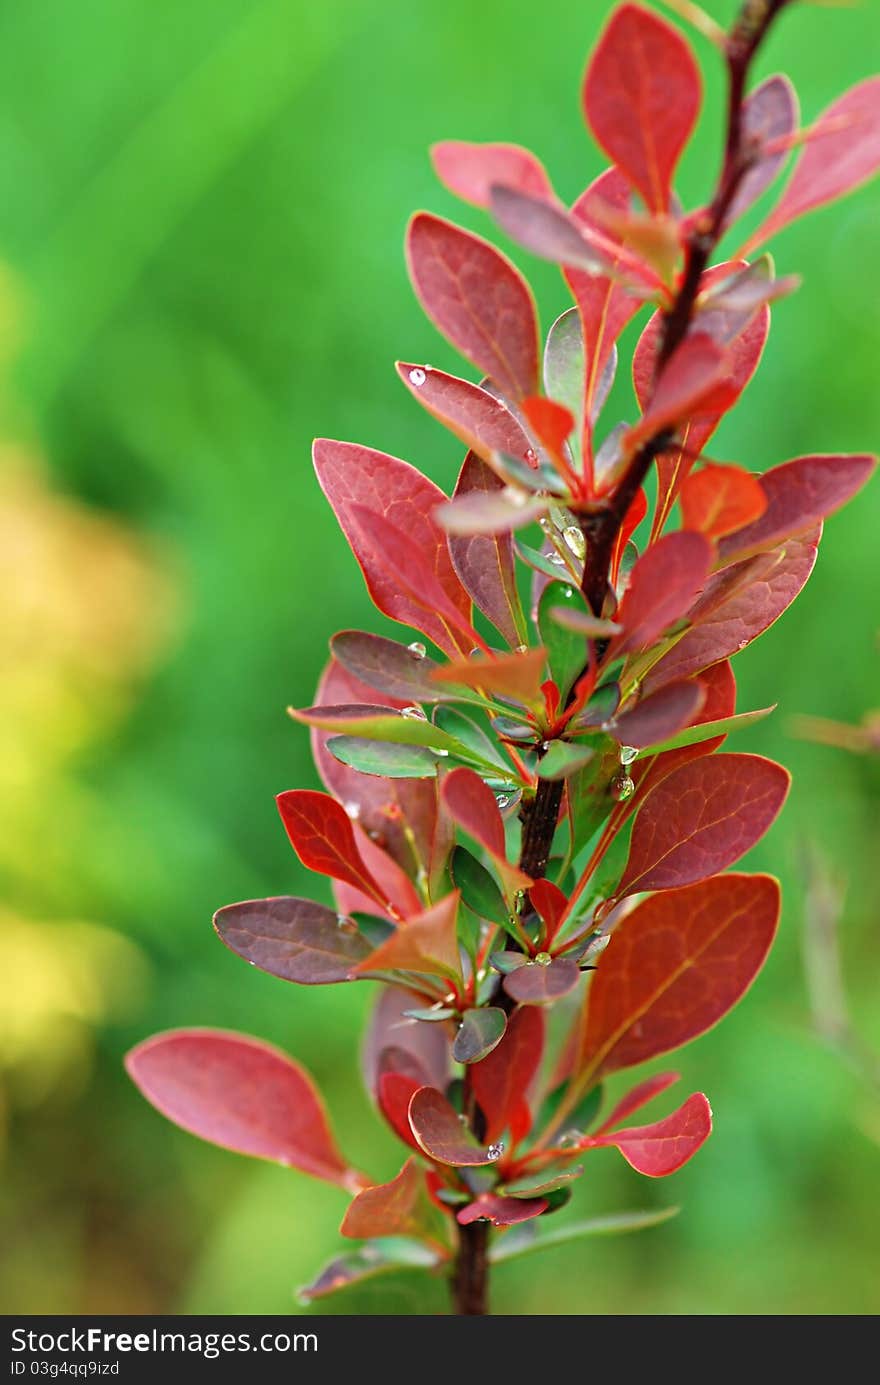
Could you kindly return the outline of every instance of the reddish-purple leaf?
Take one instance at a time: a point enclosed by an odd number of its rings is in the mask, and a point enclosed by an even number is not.
[[[426,213],[414,216],[407,235],[407,255],[411,279],[422,307],[441,332],[512,401],[537,391],[539,375],[539,351],[537,315],[531,291],[516,267],[487,241],[445,220]]]
[[[703,535],[682,531],[662,537],[638,559],[630,575],[630,583],[614,619],[623,627],[623,633],[614,639],[609,649],[609,658],[650,646],[663,632],[686,614],[705,582],[713,557],[712,545]]]
[[[700,75],[689,45],[673,27],[641,6],[624,4],[614,12],[595,50],[586,74],[583,97],[586,119],[599,144],[637,190],[652,211],[664,212],[669,209],[671,183],[675,167],[695,124],[701,101]]]
[[[466,767],[458,767],[444,776],[441,788],[442,801],[454,821],[489,853],[509,889],[527,888],[532,880],[507,860],[504,823],[494,795],[479,775]]]
[[[353,967],[371,950],[352,922],[339,919],[336,912],[306,899],[291,897],[273,897],[228,905],[215,912],[213,922],[218,935],[230,949],[262,970],[286,980],[306,984],[326,984],[350,979]]]
[[[577,986],[581,973],[577,963],[563,958],[557,958],[545,964],[533,961],[504,976],[503,988],[512,999],[525,1006],[553,1004]]]
[[[725,753],[687,763],[665,777],[647,796],[636,815],[628,861],[617,892],[621,896],[638,891],[672,889],[699,881],[734,864],[763,836],[778,815],[788,791],[790,776],[783,767],[761,756]]]
[[[368,1092],[376,1096],[380,1075],[385,1068],[386,1056],[390,1050],[394,1052],[397,1071],[422,1074],[417,1085],[431,1085],[444,1089],[449,1078],[451,1041],[445,1025],[419,1022],[407,1017],[404,1012],[424,1004],[424,999],[414,992],[393,986],[381,986],[372,1012],[363,1045],[362,1068],[364,1084]]]
[[[384,908],[387,902],[383,892],[370,873],[358,850],[351,821],[342,806],[328,795],[310,790],[293,790],[279,794],[276,799],[280,814],[289,838],[299,858],[307,868],[351,885],[373,898]]]
[[[672,427],[676,427],[715,402],[723,403],[734,398],[732,385],[727,387],[727,394],[717,400],[718,390],[730,376],[730,364],[727,354],[705,333],[695,332],[688,335],[675,351],[662,372],[642,418],[624,437],[624,444],[630,451],[644,441]]]
[[[423,1087],[414,1093],[409,1106],[409,1122],[417,1143],[425,1154],[440,1163],[457,1167],[488,1165],[494,1162],[497,1156],[477,1144],[470,1132],[462,1123],[455,1109],[442,1094],[430,1087]]]
[[[732,534],[718,546],[720,555],[726,562],[738,560],[775,545],[784,539],[801,535],[848,502],[869,479],[877,464],[877,458],[868,454],[820,455],[799,458],[773,468],[761,476],[760,483],[766,499],[765,509],[754,522]]]
[[[547,512],[548,500],[530,496],[525,492],[506,487],[496,488],[486,491],[469,493],[438,506],[434,516],[450,536],[471,538],[485,535],[493,538],[510,533],[533,523]]]
[[[615,738],[620,744],[643,749],[667,739],[683,728],[692,724],[705,699],[705,692],[701,684],[694,680],[678,680],[665,685],[656,692],[645,697],[632,709],[617,717],[611,729]]]
[[[146,1098],[173,1123],[209,1142],[245,1155],[271,1160],[353,1190],[363,1185],[363,1179],[348,1167],[336,1147],[319,1097],[308,1075],[281,1051],[253,1038],[217,1030],[193,1029],[170,1031],[152,1037],[131,1050],[126,1059],[127,1072]]]
[[[782,146],[787,137],[793,134],[798,127],[799,113],[797,94],[789,79],[783,75],[777,74],[768,78],[752,91],[743,104],[741,120],[744,143],[755,150],[756,159],[742,179],[725,217],[725,226],[730,226],[746,212],[772,183],[786,161],[788,150]],[[778,146],[775,151],[762,156],[760,151],[769,146]]]
[[[528,1198],[506,1197],[490,1193],[483,1193],[474,1201],[457,1213],[457,1221],[464,1226],[480,1220],[485,1220],[496,1226],[509,1226],[528,1221],[542,1214],[550,1206],[545,1198]]]
[[[424,703],[454,700],[454,694],[431,682],[428,674],[440,666],[421,652],[423,646],[416,646],[415,651],[399,642],[367,632],[346,629],[333,636],[330,643],[332,655],[348,674],[370,689],[369,697],[347,698],[336,703],[322,699],[320,705],[350,705],[357,702],[374,702],[373,689],[386,695],[388,702],[382,705],[404,706],[415,702]]]
[[[708,1101],[702,1093],[693,1094],[674,1114],[649,1126],[633,1127],[594,1138],[589,1142],[592,1147],[609,1146],[616,1147],[626,1160],[637,1172],[650,1177],[664,1177],[677,1171],[695,1154],[712,1132],[712,1112]]]
[[[490,464],[495,453],[511,456],[531,465],[535,463],[535,455],[522,425],[507,406],[486,389],[432,367],[425,367],[397,362],[398,373],[416,399],[470,449]]]
[[[698,471],[692,471],[681,486],[680,499],[684,528],[704,533],[707,537],[717,540],[749,525],[763,514],[767,506],[767,496],[760,479],[755,475],[737,466],[706,464]]]
[[[491,1142],[498,1140],[511,1123],[539,1068],[543,1054],[545,1023],[543,1012],[533,1007],[524,1007],[514,1012],[501,1043],[485,1058],[470,1068],[470,1078],[474,1094],[486,1120],[486,1139]]]
[[[346,807],[346,811],[357,820],[374,845],[386,850],[395,862],[414,876],[421,867],[434,885],[440,880],[455,838],[452,824],[439,805],[439,786],[435,778],[420,780],[387,779],[358,772],[343,764],[324,748],[329,734],[314,728],[311,738],[313,756],[324,784]],[[379,694],[332,659],[322,674],[316,694],[317,701],[326,705],[371,701],[398,708],[409,702],[423,700],[410,693],[399,698]],[[340,903],[343,913],[362,906]],[[421,662],[407,653],[405,657],[415,664]]]
[[[639,300],[615,278],[568,269],[565,276],[577,304],[582,324],[585,353],[584,397],[584,454],[590,456],[589,445],[599,386],[617,339],[627,323],[640,308]],[[600,218],[607,208],[623,213],[629,209],[630,193],[627,182],[615,167],[600,175],[573,206],[573,216],[589,229],[602,229],[602,222],[595,219],[598,207]],[[619,267],[619,256],[612,266],[616,272]]]
[[[425,912],[410,919],[358,965],[355,970],[358,975],[399,970],[439,975],[455,981],[460,980],[460,961],[456,927],[459,898],[458,892],[452,892]]]
[[[857,84],[834,102],[819,118],[816,124],[816,136],[804,146],[780,201],[765,222],[750,239],[748,249],[761,243],[800,216],[851,192],[875,174],[880,166],[880,76],[873,76]]]
[[[579,1068],[597,1077],[636,1065],[677,1048],[708,1030],[739,1001],[758,973],[772,944],[779,916],[780,896],[778,881],[766,875],[732,874],[713,877],[682,889],[650,896],[619,921],[590,984]]]
[[[313,455],[316,474],[363,572],[372,600],[385,615],[421,630],[448,654],[471,646],[459,633],[460,624],[469,622],[471,604],[454,571],[445,535],[433,516],[433,507],[447,499],[443,492],[416,469],[400,459],[359,445],[321,439],[314,444]],[[383,542],[393,542],[400,531],[419,554],[419,577],[425,576],[432,596],[439,593],[438,612],[434,614],[417,593],[415,598],[397,578],[396,567],[407,560],[403,554],[383,552]],[[394,528],[375,533],[354,512],[365,508]]]
[[[735,574],[731,568],[714,575],[690,615],[694,626],[655,667],[652,676],[657,681],[690,676],[741,650],[771,625],[789,606],[806,583],[815,563],[821,529],[805,536],[785,542],[779,562],[746,569],[748,581],[719,602],[716,596],[716,586],[723,590]],[[759,558],[745,561],[758,564]]]
[[[509,534],[449,536],[449,550],[457,573],[465,588],[479,610],[493,623],[510,646],[514,648],[525,642],[526,630],[525,620],[517,588],[513,541]],[[503,489],[504,484],[474,452],[469,452],[465,459],[454,493],[456,499],[472,495],[491,495]]]
[[[422,1089],[424,1085],[407,1073],[383,1072],[379,1075],[377,1091],[377,1103],[381,1113],[397,1137],[418,1153],[422,1153],[421,1147],[416,1140],[409,1123],[409,1106],[415,1092]]]
[[[606,254],[603,247],[587,239],[576,217],[557,202],[529,195],[510,187],[495,185],[491,188],[491,209],[496,221],[513,241],[538,257],[571,269],[580,269],[593,274],[607,272],[614,264],[613,258]]]
[[[650,1077],[635,1086],[618,1102],[608,1117],[595,1131],[596,1136],[603,1134],[647,1104],[658,1095],[680,1080],[680,1074],[676,1072],[664,1072]]]
[[[721,661],[704,671],[700,678],[705,697],[704,703],[690,725],[698,726],[711,721],[719,721],[733,715],[736,707],[736,681],[729,661]],[[655,757],[638,762],[631,767],[631,774],[640,790],[650,776],[650,787],[654,786],[667,774],[680,765],[714,752],[724,741],[724,735],[717,735],[702,742],[669,750]],[[655,685],[650,677],[646,682],[647,690],[652,691]]]
[[[386,1184],[363,1188],[349,1205],[340,1227],[342,1235],[355,1239],[402,1235],[420,1239],[431,1231],[431,1223],[436,1217],[428,1198],[425,1182],[425,1171],[413,1158],[409,1158],[395,1178]]]
[[[431,150],[432,161],[438,178],[458,197],[479,207],[488,208],[491,184],[504,184],[535,196],[552,198],[554,194],[548,175],[539,160],[529,151],[519,146],[505,143],[473,143],[452,140],[436,143]]]

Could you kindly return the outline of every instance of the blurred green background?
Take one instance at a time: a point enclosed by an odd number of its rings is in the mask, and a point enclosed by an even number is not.
[[[315,783],[306,736],[283,715],[286,703],[308,704],[335,628],[381,624],[312,475],[308,449],[315,433],[363,441],[409,459],[449,487],[461,452],[398,385],[395,356],[461,368],[418,309],[405,278],[401,238],[410,211],[423,205],[485,231],[484,219],[435,184],[425,151],[439,137],[518,140],[544,157],[562,195],[572,199],[603,166],[582,127],[577,100],[583,60],[611,5],[455,0],[432,6],[381,0],[8,0],[0,9],[0,319],[3,424],[0,481],[0,862],[3,930],[0,969],[0,1303],[5,1313],[298,1312],[293,1293],[340,1247],[341,1192],[200,1144],[157,1117],[123,1076],[122,1054],[160,1027],[199,1023],[244,1029],[281,1044],[322,1082],[346,1151],[378,1178],[391,1177],[400,1160],[361,1092],[354,1058],[371,988],[297,989],[246,968],[211,935],[210,914],[222,903],[269,893],[328,892],[299,868],[276,817],[274,792]],[[687,1088],[708,1091],[718,1119],[712,1140],[688,1169],[662,1184],[642,1180],[612,1154],[596,1154],[576,1199],[580,1214],[681,1203],[679,1218],[639,1237],[587,1242],[497,1271],[498,1313],[870,1313],[880,1308],[880,1107],[863,1075],[813,1034],[801,957],[811,844],[846,888],[840,938],[849,1002],[865,1043],[880,1048],[880,955],[876,914],[877,762],[792,738],[786,719],[807,712],[854,723],[877,701],[877,488],[830,522],[816,574],[795,608],[737,662],[742,708],[779,701],[779,711],[738,744],[782,758],[796,775],[787,810],[752,862],[782,875],[786,902],[780,940],[759,983],[725,1024],[679,1057]],[[803,272],[805,288],[778,308],[762,371],[716,441],[714,454],[759,470],[806,451],[875,449],[880,437],[880,276],[877,265],[880,189],[875,186],[783,233],[775,247],[780,272]],[[838,10],[800,4],[781,21],[759,66],[793,75],[807,121],[869,69],[880,40],[878,5]],[[706,108],[679,182],[685,201],[706,196],[718,164],[721,85],[717,53],[695,38],[707,75]],[[322,1311],[411,1313],[443,1310],[443,1284],[400,1277],[333,1301]],[[518,256],[537,288],[545,327],[568,302],[555,270]],[[633,416],[625,371],[607,417]],[[733,5],[708,4],[726,22]]]

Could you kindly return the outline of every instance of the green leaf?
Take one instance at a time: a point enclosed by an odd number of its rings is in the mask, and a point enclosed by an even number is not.
[[[561,606],[589,615],[590,609],[581,591],[573,583],[558,580],[560,575],[557,568],[557,581],[548,584],[541,595],[538,606],[537,622],[541,640],[546,648],[551,674],[560,691],[563,705],[572,686],[585,667],[587,660],[587,641],[584,634],[562,627],[552,614],[553,608]]]
[[[560,581],[561,574],[564,570],[559,565],[552,563],[547,555],[517,540],[516,547],[523,562],[528,566],[548,576],[556,582]],[[561,604],[560,595],[557,590],[556,597],[556,604]]]
[[[479,917],[506,927],[508,923],[508,909],[500,888],[486,867],[464,847],[457,845],[452,856],[451,869],[453,884],[460,891],[463,903]]]
[[[552,741],[550,748],[540,761],[538,768],[539,778],[553,780],[567,778],[583,767],[594,757],[595,751],[592,746],[581,743],[576,745],[560,740]]]
[[[479,1061],[494,1049],[501,1040],[507,1027],[507,1018],[504,1010],[497,1007],[484,1007],[465,1012],[453,1045],[452,1054],[454,1060],[461,1063],[473,1063]]]
[[[582,429],[584,394],[585,360],[583,333],[579,311],[575,306],[562,313],[551,326],[547,337],[543,366],[545,389],[550,398],[566,407],[575,418],[576,426],[570,441],[576,460],[580,453],[580,436]]]
[[[474,719],[456,708],[448,706],[439,706],[434,713],[434,724],[473,754],[468,757],[470,762],[496,771],[500,769],[505,780],[510,781],[513,777],[510,763],[501,755],[496,745]],[[463,752],[459,750],[459,758],[463,758]]]
[[[670,750],[699,743],[718,735],[728,734],[747,727],[761,720],[774,711],[777,704],[773,704],[765,708],[737,714],[730,717],[704,723],[687,728],[666,740],[648,747],[639,753],[643,757],[660,753]]]
[[[581,843],[589,840],[605,821],[615,805],[608,792],[610,781],[620,769],[616,746],[612,748],[610,740],[606,754],[596,753],[586,765],[568,778],[566,786],[569,817],[572,828],[572,840],[577,853]]]
[[[420,779],[433,777],[442,758],[421,745],[403,745],[373,741],[347,735],[342,735],[328,738],[327,748],[335,758],[361,772],[386,778]]]
[[[329,706],[290,712],[294,719],[330,732],[354,736],[365,740],[420,746],[455,754],[465,751],[466,747],[430,722],[422,715],[404,715],[354,706],[349,708]]]
[[[540,1197],[564,1187],[582,1176],[584,1171],[583,1165],[560,1172],[539,1174],[515,1180],[499,1189],[505,1195],[524,1197]]]
[[[482,933],[482,919],[462,902],[459,907],[457,923],[457,934],[459,943],[474,963],[481,939]]]
[[[404,1016],[423,1022],[442,1022],[456,1014],[455,1010],[442,1006],[432,1007],[426,1008],[407,1009],[402,1012]]]
[[[490,966],[498,972],[504,975],[509,974],[527,964],[529,959],[524,953],[511,951],[492,952],[488,959]]]
[[[492,1263],[498,1263],[550,1247],[586,1237],[626,1234],[660,1225],[674,1217],[680,1209],[674,1206],[662,1209],[617,1213],[555,1227],[549,1230],[539,1230],[537,1223],[526,1223],[521,1230],[510,1231],[490,1248],[489,1258]]]
[[[396,925],[388,919],[360,911],[351,913],[351,917],[357,925],[359,931],[374,949],[380,946],[396,931]]]

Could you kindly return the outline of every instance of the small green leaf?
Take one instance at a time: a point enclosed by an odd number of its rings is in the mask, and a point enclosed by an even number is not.
[[[687,728],[666,740],[648,747],[639,753],[643,757],[658,754],[666,751],[700,743],[717,735],[725,735],[745,728],[761,720],[774,711],[777,703],[765,708],[737,714],[730,717],[704,723]]]
[[[403,1016],[424,1022],[438,1022],[443,1021],[455,1015],[456,1011],[448,1007],[439,1006],[435,1007],[410,1009],[403,1011]]]
[[[621,690],[618,682],[610,682],[602,685],[595,690],[583,710],[572,719],[571,729],[588,730],[603,726],[615,715],[621,699]]]
[[[584,634],[562,627],[552,614],[554,608],[560,606],[589,615],[590,609],[581,591],[572,583],[558,580],[560,575],[557,568],[557,581],[548,583],[539,599],[537,621],[542,642],[546,648],[551,674],[559,689],[564,704],[570,690],[587,664],[587,642]]]
[[[457,925],[457,934],[459,943],[474,963],[481,939],[482,933],[482,919],[462,902],[459,907]]]
[[[470,762],[496,770],[500,769],[506,779],[510,779],[511,769],[510,763],[501,756],[496,745],[474,719],[454,707],[444,706],[437,708],[434,714],[434,724],[472,753],[469,758]],[[459,752],[459,758],[463,758],[463,752]]]
[[[434,777],[437,766],[442,757],[421,746],[384,743],[348,735],[342,735],[328,738],[327,748],[335,758],[360,772],[385,778],[417,779]]]
[[[662,1209],[618,1213],[563,1225],[547,1230],[539,1230],[540,1223],[527,1223],[519,1230],[511,1231],[493,1244],[489,1256],[491,1263],[497,1263],[552,1246],[559,1245],[585,1237],[625,1234],[660,1225],[677,1215],[679,1208],[674,1206]]]
[[[577,425],[570,440],[575,456],[579,457],[584,397],[585,357],[582,325],[578,309],[574,307],[562,313],[551,326],[547,337],[543,366],[545,388],[548,396],[566,407],[575,418]]]
[[[561,740],[551,742],[550,748],[539,763],[538,774],[541,779],[554,780],[567,778],[582,768],[594,757],[595,751],[592,746],[581,743],[576,745]]]
[[[503,1036],[507,1026],[507,1018],[504,1010],[497,1007],[484,1007],[465,1012],[453,1045],[452,1054],[454,1060],[461,1063],[473,1063],[482,1059],[495,1048]]]
[[[550,1192],[554,1192],[581,1177],[584,1171],[583,1165],[552,1174],[544,1174],[521,1178],[503,1186],[498,1190],[506,1195],[524,1197],[541,1197]]]
[[[500,973],[506,975],[527,964],[529,959],[523,952],[504,951],[491,953],[488,960],[491,967]]]
[[[460,891],[463,903],[479,917],[499,924],[506,927],[508,923],[508,909],[499,886],[484,865],[464,847],[457,846],[452,856],[451,869],[453,884]]]
[[[360,911],[352,913],[351,917],[357,925],[359,931],[374,949],[380,946],[395,932],[397,926],[388,919]]]
[[[516,546],[522,560],[526,565],[558,582],[562,570],[559,565],[552,563],[547,555],[517,540]],[[561,604],[559,595],[557,591],[557,604]]]
[[[467,748],[430,722],[423,715],[405,715],[355,705],[351,706],[309,708],[302,711],[290,711],[294,719],[330,732],[348,735],[372,741],[421,746],[454,754],[461,752]]]

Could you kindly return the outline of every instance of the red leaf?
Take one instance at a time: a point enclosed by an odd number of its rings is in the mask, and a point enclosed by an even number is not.
[[[720,603],[715,601],[715,588],[724,586],[736,574],[729,568],[712,577],[699,601],[690,614],[694,626],[653,669],[655,680],[689,676],[741,650],[771,625],[788,607],[804,586],[814,566],[821,530],[801,538],[789,540],[784,546],[780,560],[771,567],[762,566],[746,584]]]
[[[799,112],[797,95],[789,79],[783,75],[777,74],[768,78],[752,91],[744,102],[742,110],[742,130],[745,141],[756,149],[758,157],[742,179],[725,218],[725,226],[730,226],[748,210],[771,184],[786,161],[788,150],[782,147],[762,157],[759,150],[768,146],[781,145],[798,128]]]
[[[425,367],[397,362],[398,373],[416,399],[470,449],[490,464],[495,453],[506,454],[532,465],[537,460],[528,438],[520,422],[502,401],[481,387],[432,367]]]
[[[708,1101],[703,1094],[694,1094],[673,1114],[650,1126],[634,1127],[596,1138],[590,1141],[591,1147],[608,1146],[616,1147],[631,1166],[638,1172],[651,1177],[663,1177],[676,1172],[694,1155],[712,1132],[712,1112]]]
[[[565,445],[575,426],[575,418],[567,408],[553,400],[538,396],[530,396],[522,401],[522,410],[539,440],[556,456],[562,455]]]
[[[407,1074],[389,1072],[379,1075],[377,1093],[377,1100],[381,1113],[398,1138],[421,1155],[422,1151],[412,1132],[409,1122],[409,1106],[414,1094],[422,1088],[422,1084]]]
[[[783,767],[760,756],[725,753],[687,763],[665,777],[647,796],[636,815],[629,857],[618,891],[619,896],[638,891],[672,889],[701,880],[735,863],[765,834],[779,813],[789,788],[790,776]]]
[[[609,1116],[598,1128],[595,1133],[598,1137],[651,1101],[658,1095],[680,1080],[680,1074],[676,1072],[665,1072],[649,1077],[630,1090],[616,1105]]]
[[[719,386],[725,385],[730,373],[730,362],[725,352],[705,333],[697,331],[689,334],[677,348],[664,368],[651,395],[647,408],[640,421],[624,435],[624,444],[629,450],[668,429],[683,423],[695,414],[718,401],[724,408],[734,400],[733,387],[729,385],[718,395]]]
[[[461,766],[444,775],[441,788],[441,794],[444,805],[456,823],[489,853],[509,889],[527,888],[532,880],[507,860],[504,823],[494,795],[477,773]]]
[[[760,970],[774,938],[780,907],[779,882],[766,875],[726,874],[681,889],[651,896],[620,920],[591,980],[580,1064],[585,1074],[603,1075],[639,1064],[687,1043],[713,1026],[738,1002]]]
[[[541,690],[546,662],[546,651],[542,646],[521,652],[487,658],[475,658],[454,660],[431,675],[432,680],[470,687],[493,694],[511,697],[525,704],[543,703]]]
[[[761,243],[800,216],[852,191],[875,174],[880,166],[880,76],[873,76],[859,83],[839,98],[818,118],[816,130],[825,127],[827,131],[804,146],[780,201],[769,217],[749,241],[749,248]]]
[[[483,208],[489,207],[489,191],[492,184],[504,184],[535,196],[552,198],[554,194],[548,175],[538,159],[529,151],[517,145],[498,143],[479,144],[460,141],[442,141],[431,148],[432,161],[438,178],[456,195],[466,201]]]
[[[565,276],[577,305],[582,324],[585,349],[584,410],[584,453],[588,456],[598,387],[616,341],[626,325],[640,307],[639,299],[615,278],[566,269]],[[573,206],[573,215],[589,229],[602,229],[603,221],[595,216],[598,208],[600,218],[607,207],[622,213],[629,209],[630,193],[626,181],[615,167],[599,176]],[[612,267],[618,269],[619,258]]]
[[[510,1226],[530,1220],[542,1214],[550,1204],[543,1198],[528,1198],[505,1197],[490,1193],[483,1193],[474,1201],[457,1213],[457,1221],[463,1226],[479,1220],[486,1220],[497,1226]]]
[[[767,506],[767,496],[758,477],[738,466],[707,464],[698,471],[689,473],[681,488],[680,499],[684,528],[703,533],[716,540],[743,528],[763,514]]]
[[[445,220],[421,212],[412,219],[407,236],[407,255],[411,279],[422,307],[441,332],[512,401],[537,391],[539,354],[537,316],[530,289],[514,265],[486,241]]]
[[[588,236],[575,216],[557,202],[531,196],[502,185],[493,185],[491,189],[491,209],[496,221],[512,240],[535,255],[558,265],[593,273],[610,270],[615,261],[613,243],[609,254],[605,238],[599,234]],[[626,265],[631,268],[632,256],[626,255]]]
[[[469,623],[471,604],[452,566],[445,534],[432,515],[433,508],[447,498],[441,490],[408,463],[366,447],[319,438],[313,448],[316,474],[363,572],[370,595],[379,610],[402,623],[420,629],[447,653],[463,651],[474,642],[460,636],[460,625]],[[397,568],[407,561],[413,547],[418,552],[418,571],[411,575],[420,588],[423,576],[429,585],[425,594],[429,600],[439,594],[438,613],[426,606],[420,589],[414,594],[399,580]],[[366,508],[390,526],[376,533],[354,514],[357,508]],[[406,542],[406,555],[396,545],[392,553],[383,552],[383,542],[396,543],[396,534],[403,531]]]
[[[705,699],[701,708],[690,724],[696,726],[711,721],[716,721],[734,715],[736,706],[736,684],[730,661],[722,661],[705,670],[700,676],[700,683],[704,691]],[[725,736],[719,735],[695,744],[667,751],[652,759],[643,762],[644,767],[650,777],[652,786],[678,766],[711,753],[723,743]],[[640,777],[638,763],[631,768],[631,774],[640,789],[645,778]],[[650,692],[655,686],[650,676],[645,685]]]
[[[302,984],[325,984],[350,980],[352,968],[369,952],[369,947],[354,925],[349,929],[342,927],[335,911],[308,900],[291,897],[277,897],[228,905],[215,913],[213,923],[222,941],[233,951],[267,973]]]
[[[440,975],[456,982],[462,978],[457,935],[458,892],[453,892],[425,912],[410,919],[365,959],[356,966],[355,973],[360,975],[398,970]]]
[[[407,919],[420,913],[423,908],[423,901],[409,877],[397,862],[380,847],[358,823],[354,827],[356,844],[363,860],[389,906],[393,906],[390,912]]]
[[[534,1007],[523,1007],[514,1011],[500,1044],[486,1057],[469,1069],[473,1092],[486,1120],[486,1140],[496,1142],[511,1123],[540,1066],[544,1045],[545,1020],[542,1012]]]
[[[451,534],[448,540],[451,557],[459,577],[468,593],[480,611],[493,623],[512,649],[524,642],[525,621],[517,588],[512,535],[507,534],[456,536]],[[454,493],[454,498],[482,494],[491,494],[503,490],[504,484],[475,453],[469,452],[465,459]]]
[[[405,1054],[396,1070],[423,1074],[417,1085],[432,1085],[444,1090],[449,1078],[451,1042],[445,1026],[439,1023],[423,1023],[406,1017],[404,1011],[424,1005],[424,999],[414,992],[394,986],[381,986],[365,1036],[362,1058],[363,1080],[368,1092],[377,1095],[379,1079],[390,1048],[396,1055]]]
[[[510,997],[525,1006],[553,1004],[576,987],[581,975],[577,962],[557,957],[548,964],[529,962],[503,977],[503,988]]]
[[[211,1143],[236,1152],[274,1161],[353,1190],[362,1186],[362,1178],[348,1167],[336,1148],[322,1103],[308,1075],[282,1052],[256,1039],[219,1030],[189,1029],[160,1033],[137,1046],[126,1056],[127,1071],[145,1098],[173,1123]]]
[[[692,724],[705,699],[705,691],[698,681],[679,680],[666,684],[658,691],[644,697],[635,707],[616,718],[612,729],[614,737],[620,744],[642,749],[659,743]]]
[[[877,458],[868,454],[845,454],[841,455],[815,455],[795,459],[772,469],[762,475],[760,482],[767,503],[759,518],[728,538],[719,546],[719,553],[726,562],[738,560],[777,544],[780,540],[801,535],[848,502],[869,479],[877,464]]]
[[[374,899],[385,909],[388,901],[366,866],[357,847],[351,822],[342,806],[328,795],[310,790],[294,790],[278,794],[276,801],[289,839],[301,861],[309,869],[352,885]]]
[[[616,587],[619,576],[620,566],[627,544],[647,513],[648,503],[644,490],[640,489],[636,494],[625,515],[616,539],[609,570],[609,577],[612,584]]]
[[[629,586],[615,616],[616,622],[623,626],[623,633],[613,640],[607,658],[614,659],[626,652],[649,647],[664,631],[686,614],[706,579],[713,556],[711,544],[701,535],[683,531],[662,537],[640,557],[632,569]]]
[[[388,779],[360,773],[341,763],[324,748],[329,734],[314,728],[311,735],[312,753],[324,784],[345,806],[348,814],[356,819],[375,845],[383,848],[400,866],[414,874],[421,867],[433,885],[437,883],[444,870],[454,839],[452,824],[439,806],[439,786],[436,779],[416,780]],[[400,698],[379,694],[332,659],[321,676],[316,695],[319,704],[332,705],[371,701],[398,708],[409,702],[422,700],[411,692]],[[410,659],[414,666],[425,663],[432,667],[431,661]],[[344,913],[354,906],[341,905]]]
[[[671,181],[676,165],[695,123],[701,102],[700,74],[689,46],[673,27],[638,5],[624,4],[614,12],[595,50],[586,74],[583,97],[586,118],[598,143],[640,193],[650,209],[662,212],[669,210]]]
[[[551,942],[563,921],[568,905],[568,899],[559,887],[544,877],[535,881],[529,891],[530,902],[545,924],[547,946]]]
[[[478,1145],[460,1120],[454,1108],[438,1091],[424,1086],[413,1095],[409,1108],[410,1125],[417,1142],[424,1153],[437,1162],[457,1167],[487,1165],[495,1162],[495,1155]]]
[[[406,1162],[398,1175],[387,1184],[368,1187],[361,1190],[349,1206],[340,1227],[341,1234],[354,1239],[368,1239],[373,1237],[401,1235],[421,1239],[430,1228],[430,1205],[427,1198],[424,1169],[411,1157]]]

